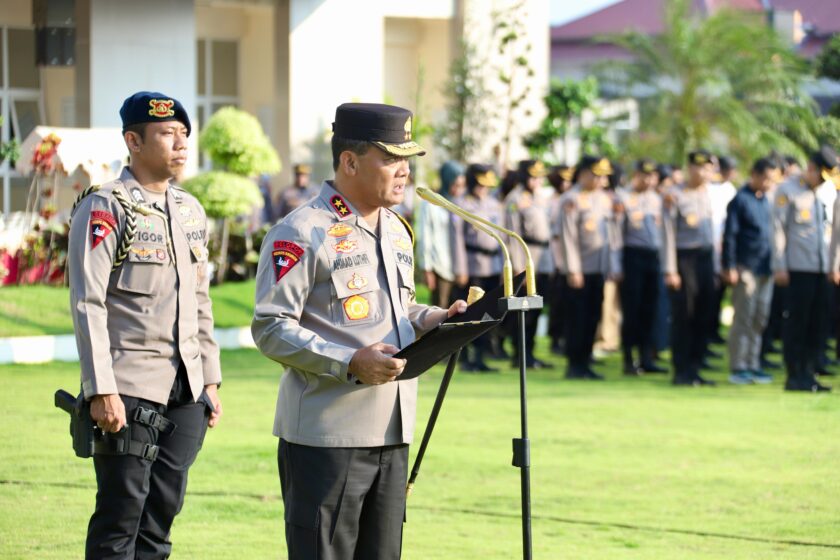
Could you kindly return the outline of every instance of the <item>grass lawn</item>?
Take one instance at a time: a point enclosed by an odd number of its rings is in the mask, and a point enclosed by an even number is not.
[[[74,331],[69,306],[69,290],[65,288],[46,286],[16,286],[0,288],[0,338],[6,337],[69,334]],[[216,327],[233,327],[248,326],[252,320],[255,285],[253,280],[242,282],[229,282],[210,288]],[[418,301],[428,301],[428,290],[423,286],[418,286]]]
[[[779,385],[736,387],[724,383],[715,388],[672,388],[664,375],[627,380],[620,375],[615,357],[599,369],[610,377],[606,383],[562,381],[562,369],[534,372],[528,377],[532,448],[533,532],[536,559],[840,559],[840,395],[786,394]],[[518,378],[510,368],[496,375],[456,374],[407,512],[404,548],[406,559],[510,559],[520,557],[519,471],[511,466],[511,438],[518,436]],[[225,416],[221,425],[210,433],[192,473],[186,504],[173,529],[174,558],[231,559],[284,558],[282,511],[276,467],[276,442],[271,430],[279,368],[251,350],[223,352]],[[52,407],[53,390],[78,386],[77,364],[56,363],[33,366],[3,366],[0,399],[0,559],[81,559],[87,521],[92,508],[95,486],[91,462],[73,457],[64,413]],[[418,442],[442,373],[440,366],[421,380]],[[723,382],[723,372],[710,375]]]

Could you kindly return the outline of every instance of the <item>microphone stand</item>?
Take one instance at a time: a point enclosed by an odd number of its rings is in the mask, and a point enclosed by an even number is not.
[[[520,389],[520,437],[512,439],[513,455],[512,465],[520,469],[522,534],[523,559],[532,560],[532,546],[530,483],[530,441],[528,435],[527,396],[527,370],[525,317],[527,312],[539,310],[543,307],[543,298],[536,293],[536,283],[533,261],[527,244],[517,233],[497,225],[486,219],[468,212],[425,187],[419,187],[416,191],[419,196],[431,203],[444,208],[462,217],[476,227],[488,233],[486,228],[491,228],[506,234],[519,243],[525,255],[526,289],[526,296],[514,296],[512,286],[512,268],[507,247],[497,235],[490,234],[500,243],[506,258],[504,271],[505,297],[499,300],[500,311],[517,313],[518,356]],[[411,487],[416,476],[412,473]],[[421,444],[421,451],[425,452],[425,445]],[[444,381],[448,387],[448,380],[445,375]],[[438,399],[442,402],[442,397],[439,393]],[[445,393],[443,382],[441,389]],[[424,435],[424,444],[428,443]],[[454,368],[451,357],[450,365]]]

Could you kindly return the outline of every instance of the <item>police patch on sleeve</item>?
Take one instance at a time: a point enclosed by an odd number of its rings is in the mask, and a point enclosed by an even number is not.
[[[94,249],[116,228],[116,221],[114,217],[110,212],[98,210],[91,211],[89,226],[91,241],[91,248]]]
[[[289,241],[275,241],[273,248],[272,257],[275,273],[275,282],[277,282],[295,266],[299,263],[305,251],[298,245]]]

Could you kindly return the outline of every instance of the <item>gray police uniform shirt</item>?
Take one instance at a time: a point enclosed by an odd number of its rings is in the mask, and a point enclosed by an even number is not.
[[[277,218],[278,220],[283,218],[309,200],[318,195],[318,188],[310,186],[303,188],[298,187],[293,184],[284,189],[279,193],[277,205]]]
[[[565,265],[564,251],[562,243],[563,212],[562,207],[562,195],[556,192],[552,197],[549,206],[549,211],[551,232],[551,236],[549,246],[552,255],[555,271],[561,274],[567,274],[567,268]]]
[[[416,304],[412,244],[408,229],[394,212],[381,208],[377,228],[373,230],[342,195],[327,181],[318,195],[278,223],[268,233],[263,242],[257,274],[255,311],[251,329],[256,345],[263,354],[287,367],[280,381],[273,434],[293,443],[322,447],[369,447],[412,442],[415,423],[417,379],[370,385],[356,383],[357,379],[347,372],[355,351],[379,341],[403,348],[446,318],[447,310]]]
[[[453,214],[451,221],[451,240],[453,260],[453,270],[456,275],[467,275],[471,277],[487,277],[501,275],[503,260],[501,249],[499,244],[493,237],[469,224],[461,217]],[[497,225],[503,225],[504,219],[502,205],[495,197],[488,194],[481,198],[469,195],[460,200],[459,206],[465,210],[488,220]],[[502,233],[502,240],[507,238]]]
[[[213,324],[207,265],[207,221],[203,208],[193,196],[173,185],[160,195],[144,190],[126,167],[117,180],[104,184],[100,190],[83,198],[72,214],[68,256],[71,311],[80,359],[83,394],[89,399],[96,395],[116,393],[166,404],[181,361],[186,368],[193,397],[197,400],[205,384],[221,383],[221,371],[218,346],[213,338]],[[136,211],[136,236],[126,259],[116,271],[111,270],[126,224],[125,212],[112,193],[120,190],[128,200],[156,206],[168,219],[156,213],[146,216]]]
[[[562,195],[559,203],[562,209],[561,243],[566,274],[594,274],[613,275],[621,273],[621,249],[617,231],[616,215],[612,197],[602,190],[584,191],[578,184]]]
[[[623,247],[631,247],[635,248],[660,251],[662,246],[662,197],[654,190],[647,190],[640,192],[633,190],[623,190],[618,193],[618,197],[624,209],[620,222],[620,228]]]
[[[825,232],[830,226],[827,220],[826,209],[813,190],[801,183],[797,178],[781,184],[774,195],[774,249],[773,268],[777,271],[792,271],[826,273],[829,269],[828,249],[825,240]]]
[[[542,188],[532,193],[520,185],[513,189],[504,200],[506,219],[506,227],[521,236],[528,245],[537,272],[550,274],[555,269],[549,245],[551,234],[551,227],[549,219],[550,203],[550,196]],[[509,244],[515,272],[525,270],[525,255],[518,243],[513,242]]]
[[[701,249],[714,250],[714,236],[713,215],[711,199],[705,186],[694,188],[688,188],[684,184],[670,188],[663,196],[663,248],[662,252],[663,272],[667,274],[677,274],[677,251],[687,249]]]

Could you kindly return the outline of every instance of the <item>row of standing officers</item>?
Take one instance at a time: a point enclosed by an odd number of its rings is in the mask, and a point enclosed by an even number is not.
[[[538,292],[546,296],[552,307],[549,331],[555,330],[554,311],[563,308],[569,379],[603,379],[591,366],[591,355],[602,308],[606,279],[620,284],[625,372],[662,372],[654,361],[657,306],[666,289],[671,309],[671,347],[674,385],[714,385],[700,373],[719,306],[719,278],[732,286],[736,316],[730,346],[731,381],[769,382],[760,362],[762,333],[770,312],[773,284],[787,286],[785,342],[786,390],[827,390],[814,378],[824,341],[819,325],[824,325],[830,279],[840,279],[840,228],[816,192],[838,174],[837,155],[828,147],[813,153],[804,171],[783,180],[774,158],[757,159],[747,181],[734,197],[723,216],[717,217],[711,182],[716,171],[716,158],[705,149],[689,153],[684,183],[661,187],[661,166],[646,158],[637,162],[631,186],[607,190],[613,167],[607,158],[585,155],[574,169],[560,169],[555,191],[541,188],[548,171],[540,161],[524,160],[518,165],[518,185],[501,197],[493,190],[499,182],[491,166],[472,163],[465,170],[450,161],[441,168],[441,193],[463,208],[519,233],[528,245],[536,268]],[[502,266],[502,253],[493,238],[437,207],[421,203],[418,212],[418,261],[437,304],[443,304],[469,284],[489,288],[498,284]],[[465,368],[489,371],[483,357],[497,347],[490,335],[472,348]],[[529,367],[547,366],[532,355],[539,313],[532,312],[526,325],[527,341],[525,351]],[[515,271],[524,269],[524,255],[511,243]]]

